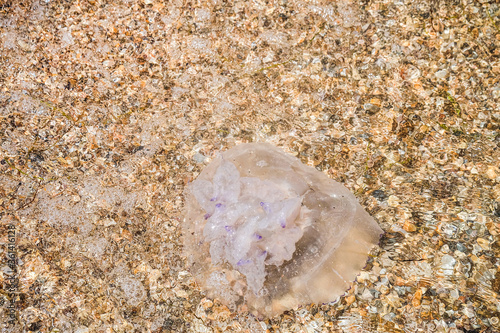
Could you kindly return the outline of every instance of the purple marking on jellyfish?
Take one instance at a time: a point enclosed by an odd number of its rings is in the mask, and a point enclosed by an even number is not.
[[[241,259],[237,262],[237,266],[245,265],[250,263],[253,262],[249,259]]]
[[[271,209],[270,211],[269,203],[261,202],[260,201],[260,206],[263,208],[266,213],[270,213]]]
[[[262,256],[267,255],[267,251],[263,250],[265,251],[261,252],[259,256],[262,257]]]
[[[283,218],[281,221],[280,219],[280,224],[282,228],[285,228],[286,226],[286,222]]]
[[[254,233],[255,238],[259,240],[262,239],[262,236],[256,233]]]
[[[204,215],[204,219],[206,220],[211,217],[211,214],[207,213]]]
[[[227,226],[224,226],[225,230],[228,232],[232,231],[233,229],[229,226],[225,225]]]
[[[214,197],[209,200],[212,202],[216,200],[216,197]]]
[[[222,204],[221,203],[217,203],[215,207],[218,208],[222,207]]]

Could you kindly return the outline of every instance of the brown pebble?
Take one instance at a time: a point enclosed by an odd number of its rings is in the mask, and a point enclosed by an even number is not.
[[[413,307],[417,307],[420,306],[422,297],[422,289],[418,289],[415,293],[413,297],[412,302]]]
[[[415,232],[416,230],[416,226],[411,222],[407,220],[407,222],[406,220],[403,226],[403,229],[408,232]]]

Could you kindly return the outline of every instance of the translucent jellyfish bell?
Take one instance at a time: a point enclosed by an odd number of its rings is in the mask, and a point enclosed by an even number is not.
[[[366,262],[368,253],[383,232],[376,222],[360,205],[354,195],[343,186],[319,171],[302,163],[296,158],[269,144],[261,143],[251,143],[236,146],[213,160],[187,188],[185,205],[186,213],[183,223],[184,247],[190,270],[201,287],[210,298],[216,298],[233,310],[247,307],[253,314],[270,317],[303,304],[332,302],[344,293]]]

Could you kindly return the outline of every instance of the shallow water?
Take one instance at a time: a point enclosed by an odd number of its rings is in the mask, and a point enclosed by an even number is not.
[[[0,219],[3,257],[0,276],[2,283],[0,322],[5,332],[35,331],[48,332],[237,332],[495,332],[500,330],[499,220],[500,216],[500,112],[500,6],[495,1],[273,1],[204,2],[140,0],[134,1],[23,1],[0,2]],[[234,314],[218,301],[206,298],[187,270],[180,243],[184,189],[217,154],[242,142],[270,142],[346,186],[387,233],[350,290],[335,303],[306,306],[271,319],[259,320],[247,314]]]

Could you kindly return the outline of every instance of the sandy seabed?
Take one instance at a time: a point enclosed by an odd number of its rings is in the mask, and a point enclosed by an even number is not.
[[[2,332],[478,332],[500,332],[500,166],[500,4],[495,0],[304,1],[300,0],[260,1],[55,1],[0,0],[0,326]],[[184,189],[216,154],[243,142],[269,142],[347,186],[386,233],[347,293],[334,303],[308,305],[262,321],[246,313],[233,313],[217,300],[207,299],[187,269],[181,242]]]

